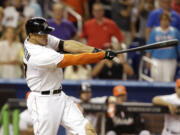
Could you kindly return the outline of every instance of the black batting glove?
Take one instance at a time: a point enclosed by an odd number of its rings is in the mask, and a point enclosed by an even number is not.
[[[108,50],[106,51],[105,52],[105,57],[103,58],[111,60],[118,55],[113,51],[109,50]]]

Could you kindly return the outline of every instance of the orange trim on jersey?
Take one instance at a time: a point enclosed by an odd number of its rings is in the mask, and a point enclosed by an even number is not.
[[[26,94],[26,100],[27,100],[31,91],[28,91]]]
[[[65,54],[63,59],[60,63],[59,65],[58,63],[58,67],[62,68],[72,65],[80,65],[94,63],[98,62],[104,58],[105,57],[105,53],[103,52],[99,52],[97,53],[84,53],[75,55],[69,54]]]

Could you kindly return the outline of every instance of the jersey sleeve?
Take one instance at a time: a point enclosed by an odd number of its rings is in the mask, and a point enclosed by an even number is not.
[[[61,39],[58,38],[54,36],[50,35],[48,35],[48,45],[46,45],[50,48],[52,48],[57,51],[58,50],[58,46]]]
[[[172,95],[168,95],[160,96],[162,99],[163,100],[170,103],[173,101],[174,101],[174,94],[170,94]]]
[[[57,52],[53,50],[48,48],[44,48],[44,50],[43,48],[40,54],[39,54],[35,57],[32,56],[32,58],[30,58],[30,62],[32,66],[34,66],[42,68],[56,68],[58,63],[59,63],[63,60],[64,56],[64,55]]]

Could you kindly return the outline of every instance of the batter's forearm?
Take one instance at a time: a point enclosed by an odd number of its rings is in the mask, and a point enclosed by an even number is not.
[[[93,63],[98,62],[103,59],[104,59],[105,55],[105,53],[103,52],[100,52],[96,53],[84,53],[75,55],[71,54],[65,54],[63,59],[57,66],[61,68],[62,68],[72,65],[80,65]]]
[[[64,47],[63,45],[64,51],[72,53],[89,53],[93,52],[94,48],[94,47],[89,46],[79,42],[72,40],[68,40],[64,41]]]

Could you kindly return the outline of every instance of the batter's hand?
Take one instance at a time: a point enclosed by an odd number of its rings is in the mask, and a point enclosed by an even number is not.
[[[111,60],[118,55],[113,51],[109,50],[108,50],[106,51],[105,52],[105,59],[107,59]]]
[[[177,107],[175,105],[171,104],[169,104],[168,107],[170,111],[170,112],[173,116],[177,111]]]

